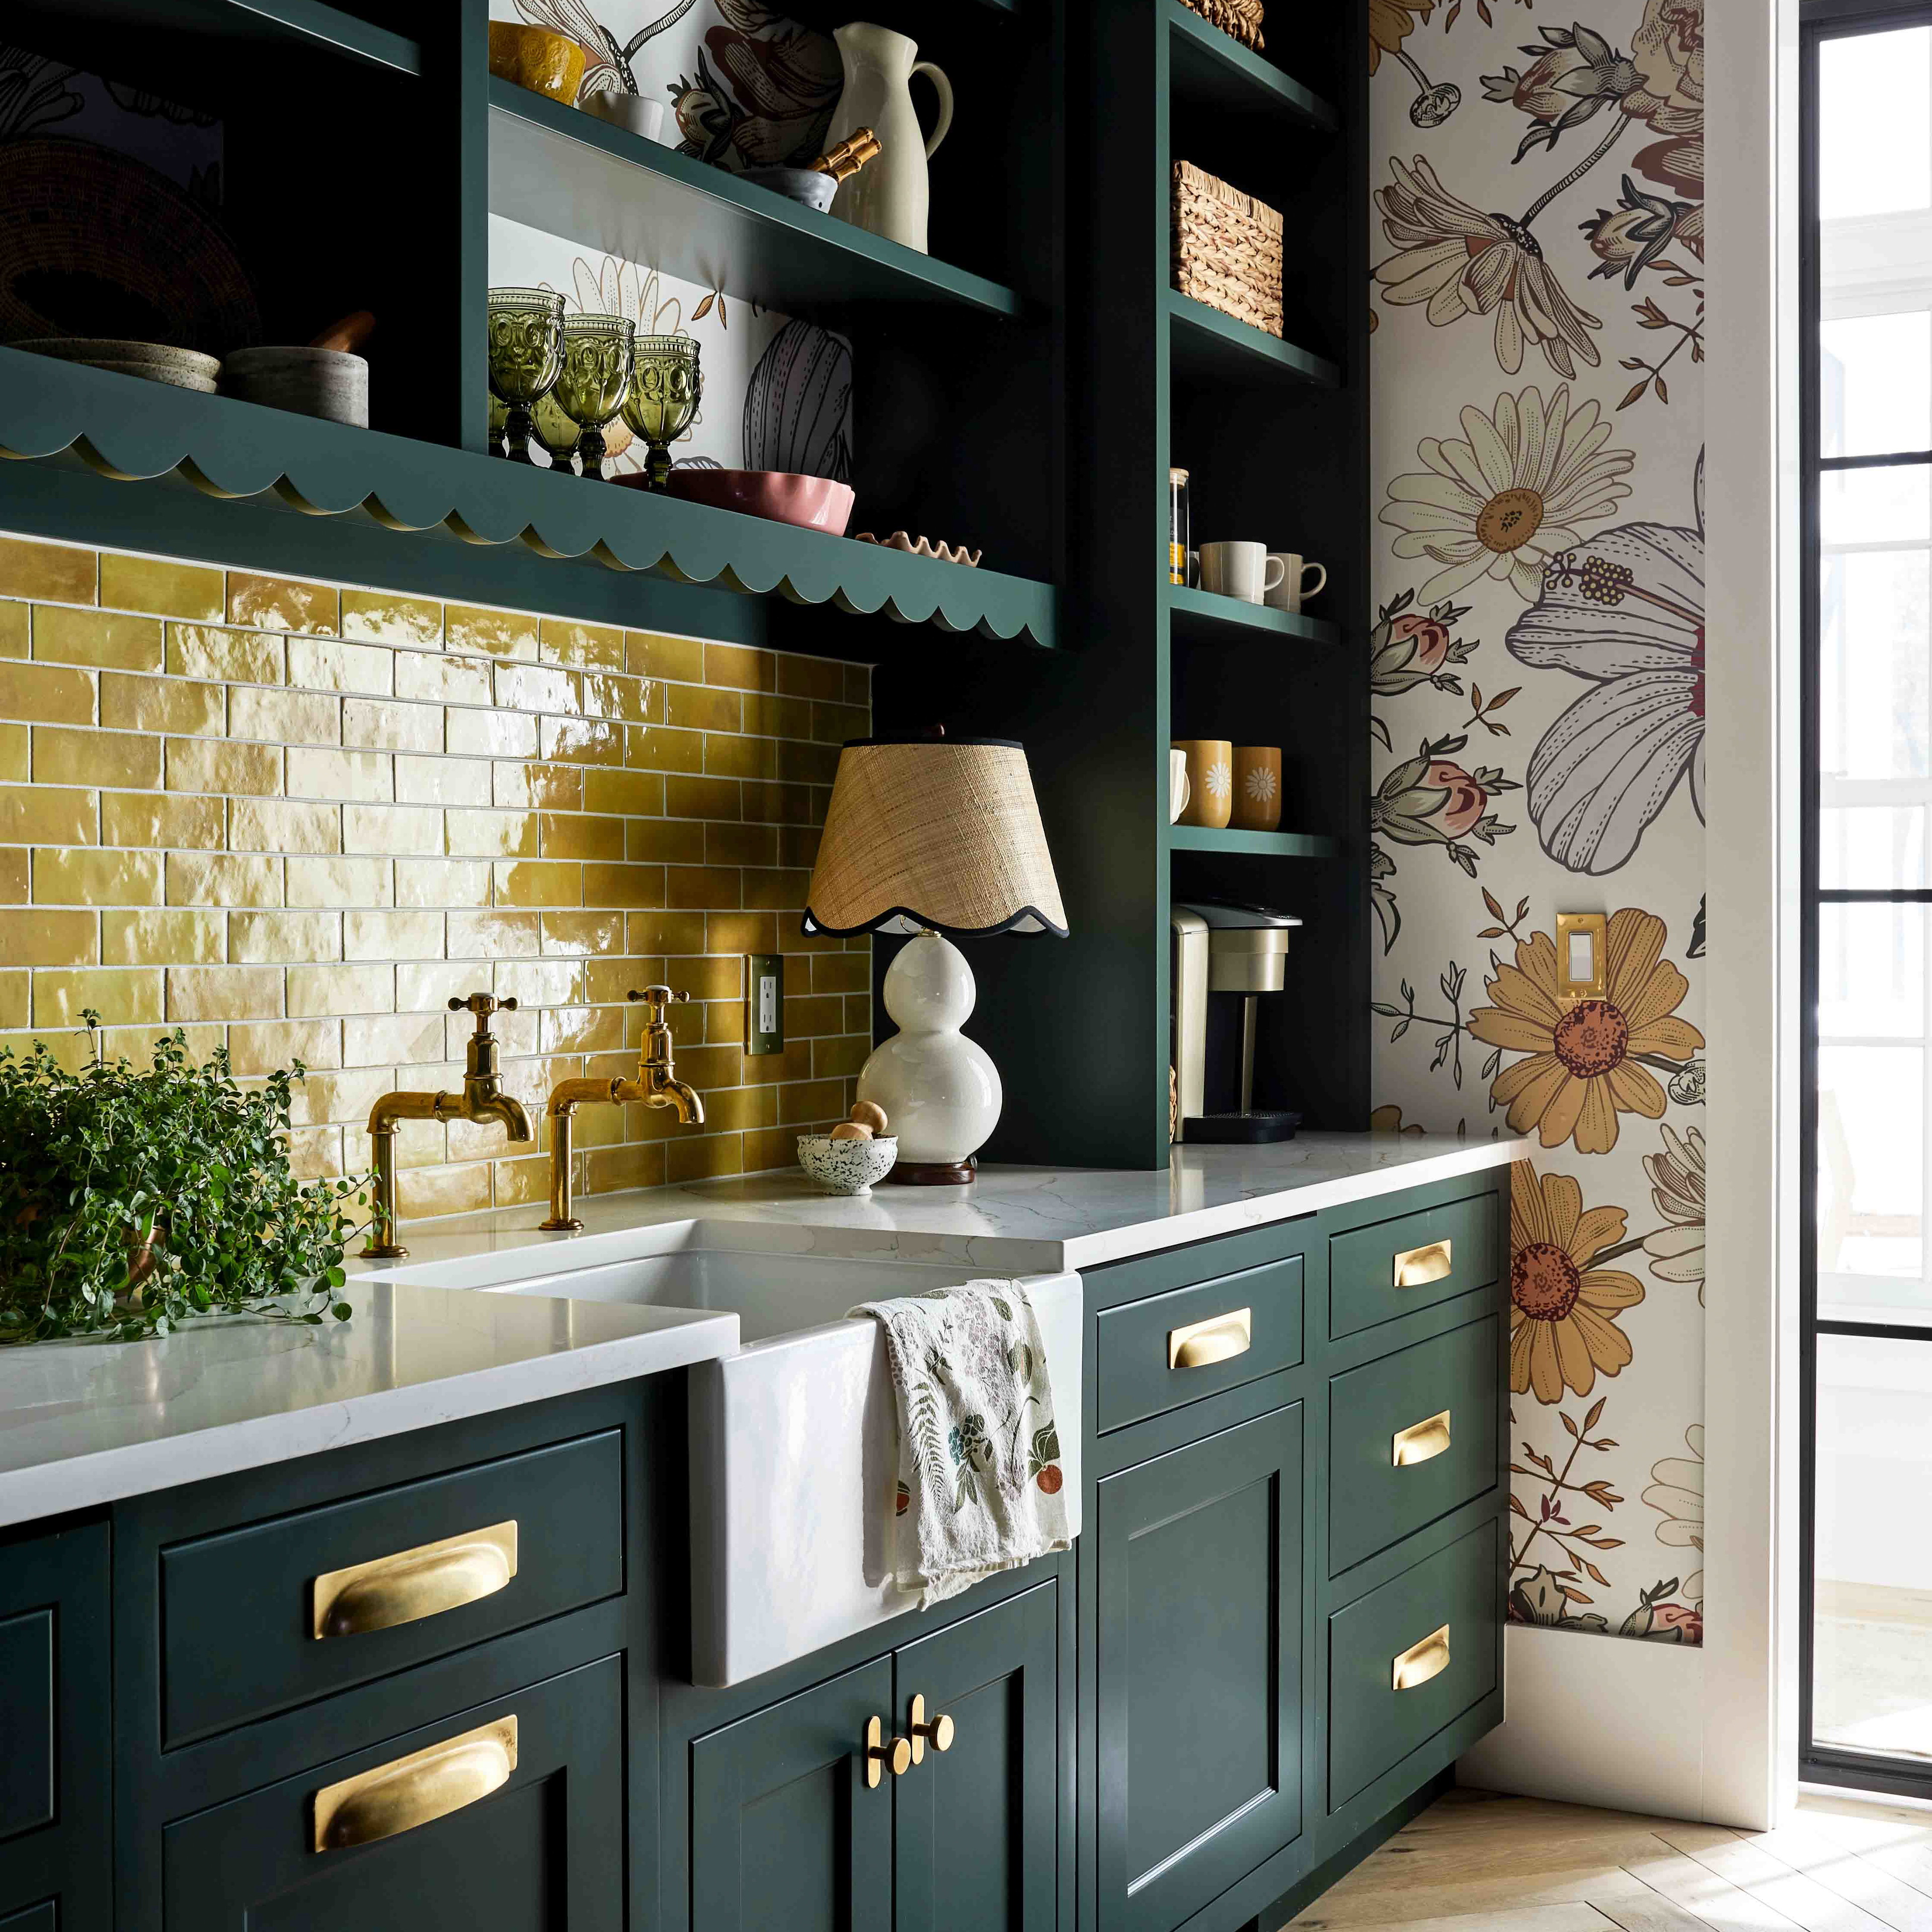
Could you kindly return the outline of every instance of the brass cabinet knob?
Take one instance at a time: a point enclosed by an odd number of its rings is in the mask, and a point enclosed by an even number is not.
[[[883,1720],[876,1715],[868,1719],[866,1728],[864,1760],[866,1783],[868,1789],[877,1788],[881,1781],[884,1769],[889,1768],[895,1777],[903,1775],[914,1762],[913,1745],[907,1738],[897,1736],[884,1739]]]
[[[944,1754],[952,1748],[956,1736],[955,1722],[949,1714],[938,1714],[928,1721],[923,1694],[915,1694],[911,1701],[909,1729],[911,1738],[911,1762],[916,1765],[922,1762],[927,1744],[936,1752]]]

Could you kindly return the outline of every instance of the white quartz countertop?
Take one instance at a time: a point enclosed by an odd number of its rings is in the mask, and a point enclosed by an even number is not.
[[[350,1264],[352,1320],[310,1328],[230,1317],[191,1324],[164,1340],[128,1343],[52,1342],[0,1351],[0,1527],[734,1354],[740,1344],[737,1316],[665,1306],[472,1292],[526,1276],[592,1265],[616,1252],[701,1245],[763,1252],[956,1264],[968,1274],[1032,1274],[1084,1268],[1495,1167],[1525,1152],[1522,1142],[1306,1133],[1270,1148],[1177,1148],[1166,1172],[988,1167],[970,1188],[879,1187],[868,1198],[828,1197],[787,1172],[591,1198],[578,1204],[586,1227],[572,1235],[540,1232],[542,1206],[406,1225],[406,1262]],[[442,1286],[385,1279],[398,1273],[435,1272]]]
[[[878,1186],[863,1198],[825,1196],[794,1171],[578,1199],[582,1233],[548,1235],[537,1227],[548,1210],[541,1205],[417,1222],[403,1231],[415,1263],[488,1256],[487,1279],[500,1280],[509,1258],[541,1244],[588,1246],[552,1265],[587,1265],[602,1242],[643,1227],[687,1228],[712,1246],[958,1263],[982,1272],[1020,1274],[1083,1269],[1396,1191],[1484,1172],[1527,1155],[1529,1144],[1514,1138],[1468,1142],[1450,1137],[1308,1133],[1272,1146],[1175,1148],[1166,1172],[988,1166],[970,1187]]]

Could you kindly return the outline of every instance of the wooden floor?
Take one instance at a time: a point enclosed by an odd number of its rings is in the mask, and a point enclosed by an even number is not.
[[[1448,1793],[1292,1922],[1294,1928],[1380,1928],[1395,1932],[1932,1932],[1932,1810],[1808,1796],[1784,1828],[1760,1834],[1472,1791]]]

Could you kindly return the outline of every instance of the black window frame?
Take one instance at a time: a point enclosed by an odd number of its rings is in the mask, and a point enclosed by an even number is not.
[[[1815,1668],[1817,1352],[1820,1336],[1868,1336],[1932,1345],[1932,1325],[1821,1319],[1819,1313],[1817,1250],[1820,908],[1829,904],[1932,904],[1932,889],[1869,890],[1820,887],[1820,820],[1822,481],[1832,472],[1886,466],[1932,466],[1932,450],[1826,458],[1820,455],[1820,387],[1819,48],[1824,41],[1932,25],[1932,0],[1800,0],[1799,341],[1802,709],[1800,903],[1801,933],[1799,1292],[1799,1777],[1808,1782],[1932,1801],[1932,1738],[1924,1761],[1819,1744],[1813,1733]]]

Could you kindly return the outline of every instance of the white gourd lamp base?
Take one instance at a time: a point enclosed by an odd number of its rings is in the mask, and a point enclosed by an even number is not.
[[[883,1107],[898,1142],[899,1158],[886,1180],[902,1184],[959,1185],[972,1182],[977,1168],[974,1157],[997,1126],[1004,1102],[1000,1076],[988,1053],[958,1030],[974,1008],[976,986],[968,960],[950,940],[928,929],[903,947],[885,976],[883,994],[887,1013],[902,1030],[872,1052],[857,1078],[857,1098]]]

